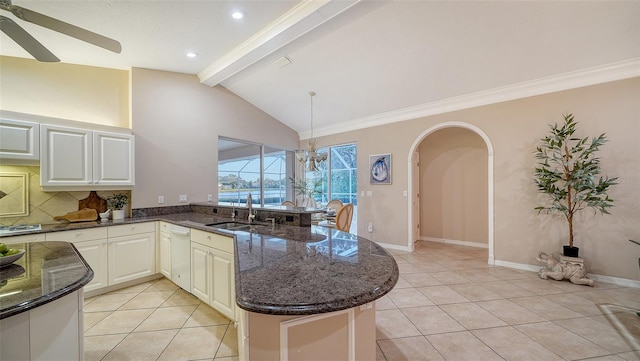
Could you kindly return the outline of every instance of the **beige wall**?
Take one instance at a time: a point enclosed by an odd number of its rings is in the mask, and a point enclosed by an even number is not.
[[[144,69],[134,68],[132,72],[132,108],[133,132],[136,136],[136,185],[133,190],[133,208],[162,206],[157,203],[157,197],[162,194],[165,198],[165,205],[178,205],[179,194],[187,195],[189,202],[206,202],[209,193],[217,200],[217,138],[221,136],[251,141],[286,149],[296,149],[299,141],[298,134],[294,131],[221,86],[211,87],[200,84],[197,76]]]
[[[372,197],[358,197],[358,233],[377,242],[401,246],[407,246],[408,198],[403,197],[403,191],[408,189],[409,148],[426,129],[447,122],[464,122],[480,128],[488,137],[494,149],[494,176],[495,256],[496,260],[533,265],[539,265],[534,259],[539,251],[559,252],[568,237],[566,223],[559,217],[538,215],[534,209],[540,199],[531,178],[535,161],[533,154],[539,138],[546,134],[549,124],[562,121],[562,114],[572,112],[579,123],[579,134],[592,137],[606,131],[610,141],[600,151],[603,168],[606,174],[620,177],[620,184],[611,189],[610,196],[616,200],[611,216],[594,216],[588,211],[581,216],[581,221],[576,224],[576,245],[580,247],[589,269],[593,273],[636,280],[640,279],[637,261],[640,250],[627,239],[640,239],[640,78],[625,80],[464,110],[319,138],[318,146],[356,142],[358,147],[358,190],[372,190]],[[367,178],[368,154],[393,153],[393,184],[370,186]],[[366,227],[369,222],[373,223],[373,233],[368,233]]]
[[[419,172],[420,214],[420,236],[431,238],[488,244],[488,225],[487,148],[482,138],[470,130],[459,128],[445,128],[430,134],[420,144],[418,148],[420,164]]]
[[[10,111],[48,117],[65,119],[96,124],[130,128],[129,107],[129,71],[59,63],[44,63],[29,59],[0,56],[0,109]]]

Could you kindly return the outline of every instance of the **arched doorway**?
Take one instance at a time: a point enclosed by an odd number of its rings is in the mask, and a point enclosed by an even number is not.
[[[493,197],[494,193],[493,184],[493,147],[487,135],[480,129],[473,125],[461,122],[445,122],[429,128],[420,134],[414,141],[410,148],[408,158],[408,171],[409,169],[408,184],[409,193],[408,210],[409,219],[408,226],[408,248],[413,251],[414,247],[414,242],[420,235],[417,225],[419,222],[420,212],[420,208],[418,196],[420,181],[420,177],[418,171],[418,150],[423,141],[430,135],[440,130],[451,128],[460,128],[471,131],[479,136],[486,146],[486,158],[487,173],[486,171],[487,200],[486,204],[487,210],[487,223],[486,227],[488,250],[488,263],[494,265],[494,217],[493,210],[494,206]]]

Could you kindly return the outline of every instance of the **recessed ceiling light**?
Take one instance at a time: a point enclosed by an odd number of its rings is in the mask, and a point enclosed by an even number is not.
[[[199,55],[197,53],[193,52],[190,52],[186,53],[186,56],[190,58],[195,58]]]
[[[234,19],[239,20],[245,17],[245,13],[242,11],[235,11],[231,13],[231,17]]]

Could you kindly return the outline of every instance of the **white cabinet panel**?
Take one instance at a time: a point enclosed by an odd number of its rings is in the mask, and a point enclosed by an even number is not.
[[[143,233],[127,236],[109,238],[108,253],[109,285],[120,283],[155,274],[155,233]]]
[[[79,354],[82,349],[82,341],[83,330],[78,329],[81,322],[79,319],[83,315],[79,311],[81,308],[78,303],[78,290],[72,293],[54,301],[30,310],[30,352],[32,361],[39,360],[45,361],[52,360],[84,360],[84,355]]]
[[[194,242],[192,242],[191,245],[191,293],[206,303],[210,303],[212,291],[211,266],[211,257],[210,248]]]
[[[169,233],[164,232],[160,232],[159,248],[160,254],[160,273],[164,275],[166,278],[171,279],[171,238]]]
[[[108,261],[107,242],[106,238],[101,240],[97,240],[77,242],[73,243],[79,252],[94,272],[94,277],[91,282],[84,287],[84,291],[86,292],[101,288],[108,286]]]
[[[213,274],[213,290],[210,304],[221,313],[233,320],[235,315],[235,293],[234,260],[232,254],[214,249],[211,249]]]
[[[0,119],[0,159],[30,160],[34,161],[39,159],[40,140],[39,127],[38,123],[14,120]]]
[[[93,175],[94,183],[100,185],[134,185],[134,137],[126,134],[117,134],[93,131],[93,157]]]
[[[92,168],[92,139],[90,130],[46,125],[41,125],[41,139],[43,155],[41,162],[41,186],[70,186],[74,185],[81,186],[93,184]]]

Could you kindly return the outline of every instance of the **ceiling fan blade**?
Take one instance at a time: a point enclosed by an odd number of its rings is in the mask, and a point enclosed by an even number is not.
[[[23,48],[36,59],[43,62],[59,62],[60,60],[39,42],[11,19],[0,15],[0,30],[6,34],[19,45]]]
[[[121,45],[118,41],[76,26],[59,20],[22,7],[15,5],[9,5],[8,8],[15,16],[21,19],[64,34],[69,36],[86,42],[116,53],[120,53],[122,49]]]

